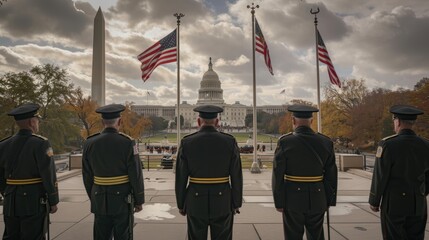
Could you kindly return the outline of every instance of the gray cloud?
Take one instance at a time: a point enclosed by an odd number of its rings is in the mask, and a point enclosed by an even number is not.
[[[56,42],[55,36],[77,42],[86,45],[90,44],[92,37],[92,17],[86,14],[82,11],[76,9],[72,0],[33,0],[29,1],[25,0],[15,0],[9,1],[0,8],[0,24],[4,31],[6,31],[11,38],[23,38],[27,41],[34,39]],[[44,36],[54,36],[49,38],[43,37]],[[89,9],[88,3],[85,9]],[[86,4],[80,4],[81,7]]]
[[[206,15],[209,11],[200,1],[192,0],[158,0],[154,1],[150,0],[123,0],[117,2],[116,6],[109,8],[110,14],[106,14],[107,17],[112,18],[120,17],[121,18],[133,27],[140,24],[146,27],[153,25],[151,24],[160,25],[173,25],[172,22],[175,22],[173,14],[177,12],[185,14],[186,21],[193,22]]]
[[[279,104],[292,99],[300,99],[316,102],[316,77],[313,16],[309,12],[310,8],[320,7],[319,28],[335,66],[341,78],[365,78],[369,87],[383,87],[388,88],[411,87],[423,77],[428,76],[427,67],[429,63],[425,55],[429,50],[429,37],[425,30],[429,25],[429,6],[425,0],[408,0],[350,1],[336,0],[328,1],[264,0],[257,12],[258,20],[269,46],[275,77],[269,74],[261,54],[256,53],[257,104]],[[131,101],[141,104],[146,104],[146,91],[150,91],[149,104],[174,105],[176,101],[176,67],[175,63],[159,66],[145,84],[140,78],[140,64],[135,56],[177,27],[173,15],[176,11],[185,13],[181,26],[181,100],[195,103],[202,76],[207,70],[208,58],[213,57],[214,70],[219,74],[226,103],[238,101],[247,105],[252,104],[252,65],[250,12],[246,7],[248,0],[231,1],[227,4],[213,8],[215,2],[196,0],[169,1],[165,0],[121,0],[109,9],[103,9],[106,20],[106,90],[107,102],[120,102]],[[90,94],[93,19],[97,10],[87,2],[66,0],[36,0],[32,1],[14,0],[6,2],[0,9],[0,46],[0,75],[8,71],[26,71],[36,64],[55,63],[69,72],[72,81],[83,88],[86,94]],[[321,86],[329,84],[325,65],[320,64]],[[284,88],[287,94],[278,94]]]

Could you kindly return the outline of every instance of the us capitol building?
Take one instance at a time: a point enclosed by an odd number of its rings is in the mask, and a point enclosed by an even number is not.
[[[209,104],[218,106],[223,108],[224,112],[220,114],[221,126],[238,127],[245,127],[245,118],[247,114],[253,114],[253,110],[252,106],[246,106],[237,101],[233,104],[226,104],[223,98],[223,91],[221,87],[221,82],[217,73],[213,69],[213,65],[210,58],[208,66],[208,71],[205,72],[200,83],[200,88],[198,91],[198,99],[196,104],[191,104],[184,101],[180,104],[180,112],[184,119],[184,127],[195,127],[197,124],[196,120],[198,116],[198,113],[193,111],[196,106]],[[174,121],[177,111],[176,106],[148,105],[133,105],[132,108],[136,113],[147,117],[150,116],[158,116],[170,121]],[[264,106],[257,106],[257,111],[263,111],[272,114],[282,112],[286,112],[287,110],[285,105],[266,105]]]

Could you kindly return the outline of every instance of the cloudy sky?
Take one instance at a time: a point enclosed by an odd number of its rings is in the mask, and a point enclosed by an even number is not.
[[[106,103],[124,103],[172,105],[176,104],[176,63],[159,66],[146,83],[141,80],[140,63],[135,57],[177,27],[173,13],[180,12],[185,14],[180,27],[181,59],[181,100],[196,104],[198,91],[203,74],[207,71],[209,56],[213,59],[214,69],[219,75],[224,93],[224,98],[227,103],[238,101],[247,105],[252,104],[252,78],[251,15],[246,6],[253,2],[249,0],[97,0],[83,1],[61,0],[9,0],[0,7],[0,75],[9,72],[27,71],[33,66],[48,63],[53,63],[67,70],[73,83],[83,89],[86,94],[90,94],[91,78],[93,23],[96,12],[100,6],[106,21]],[[394,90],[400,88],[412,88],[422,77],[429,77],[429,5],[427,0],[361,0],[357,1],[341,0],[254,0],[261,7],[256,10],[256,16],[268,43],[275,76],[270,75],[260,53],[256,57],[257,105],[281,104],[292,99],[300,99],[317,102],[314,21],[309,9],[320,9],[318,26],[340,79],[365,79],[369,88],[380,87]],[[329,84],[325,65],[320,65],[321,87]],[[284,88],[286,94],[279,94]]]

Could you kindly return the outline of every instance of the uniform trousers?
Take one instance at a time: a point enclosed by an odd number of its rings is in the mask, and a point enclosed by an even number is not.
[[[324,238],[323,224],[324,218],[324,212],[315,212],[317,213],[311,212],[312,213],[306,212],[296,212],[287,210],[283,210],[283,216],[284,238],[288,240],[302,240],[304,232],[304,226],[306,231],[306,236],[308,240],[323,240]]]
[[[46,212],[43,211],[37,214],[28,216],[4,216],[5,228],[3,238],[3,240],[21,240],[25,239],[38,240],[45,240],[45,234],[44,227]]]
[[[390,215],[381,211],[381,223],[382,229],[383,239],[387,240],[394,239],[405,239],[422,240],[424,239],[426,223],[427,219],[427,214],[422,215],[418,216],[400,216]]]
[[[232,238],[233,224],[233,220],[234,216],[232,212],[231,213],[217,218],[204,218],[193,216],[187,215],[188,229],[188,240],[206,240],[208,233],[208,228],[210,225],[210,234],[212,240],[231,240]]]
[[[93,232],[94,240],[111,240],[113,236],[115,240],[130,240],[130,224],[129,213],[121,213],[123,214],[111,215],[103,215],[95,214],[94,227]],[[134,219],[132,219],[132,224],[131,228],[133,229]]]

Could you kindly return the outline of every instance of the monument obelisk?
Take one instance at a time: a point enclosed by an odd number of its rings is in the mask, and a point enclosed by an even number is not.
[[[93,51],[92,74],[92,78],[91,95],[93,100],[96,101],[99,106],[105,106],[105,23],[103,14],[101,8],[99,8],[96,15],[94,19]]]

